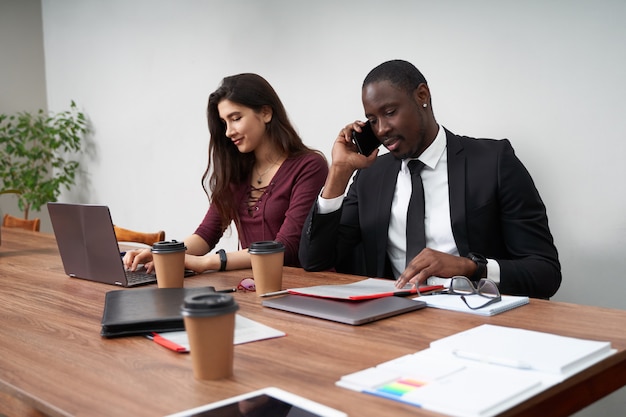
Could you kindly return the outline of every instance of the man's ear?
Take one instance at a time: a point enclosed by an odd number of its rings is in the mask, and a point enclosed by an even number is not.
[[[422,83],[418,85],[418,86],[413,92],[413,96],[415,101],[417,102],[420,107],[424,104],[430,105],[430,92],[428,87],[426,83]]]
[[[266,124],[270,122],[271,121],[273,116],[273,112],[272,108],[268,105],[264,105],[263,107],[262,105],[260,112],[262,119]]]

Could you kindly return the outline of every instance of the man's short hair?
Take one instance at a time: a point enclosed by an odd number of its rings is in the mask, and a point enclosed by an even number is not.
[[[410,94],[422,83],[427,84],[426,80],[422,73],[412,64],[403,60],[392,60],[383,63],[371,70],[364,80],[362,88],[374,82],[387,81]]]

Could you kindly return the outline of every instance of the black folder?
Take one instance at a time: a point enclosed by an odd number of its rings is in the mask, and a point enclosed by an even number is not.
[[[179,331],[184,329],[184,323],[181,311],[181,306],[186,296],[198,293],[214,292],[214,287],[199,287],[195,288],[153,288],[116,290],[107,292],[105,296],[104,313],[103,311],[101,336],[108,337],[113,337],[137,335],[144,335],[153,332]]]

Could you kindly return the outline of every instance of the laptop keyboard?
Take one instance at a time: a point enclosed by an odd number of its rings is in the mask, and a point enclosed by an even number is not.
[[[156,275],[153,273],[149,273],[144,269],[142,268],[134,271],[125,270],[125,274],[127,279],[127,286],[136,286],[138,285],[156,283]],[[196,274],[195,272],[191,270],[185,269],[184,277],[192,276]]]
[[[152,283],[156,282],[156,278],[155,274],[151,273],[147,273],[146,270],[142,270],[130,271],[126,270],[125,272],[127,280],[129,286],[134,285],[138,285],[143,284]]]

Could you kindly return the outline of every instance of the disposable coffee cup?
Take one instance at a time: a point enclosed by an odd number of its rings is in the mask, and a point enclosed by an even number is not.
[[[285,246],[281,242],[273,241],[252,242],[248,250],[251,260],[253,277],[255,282],[256,292],[258,296],[268,293],[279,291],[282,289],[282,278]]]
[[[209,292],[186,296],[181,310],[184,321],[185,329],[188,337],[194,377],[200,380],[215,380],[229,377],[233,375],[234,345],[235,313],[239,308],[231,295]]]
[[[180,288],[184,286],[184,265],[186,248],[183,242],[173,241],[163,241],[154,243],[151,250],[157,279],[157,286],[160,288]]]

